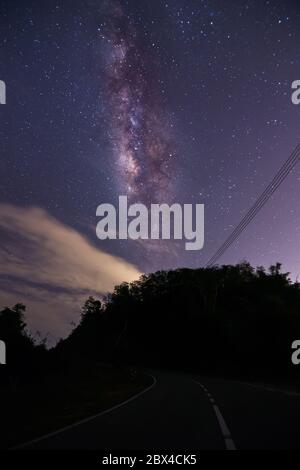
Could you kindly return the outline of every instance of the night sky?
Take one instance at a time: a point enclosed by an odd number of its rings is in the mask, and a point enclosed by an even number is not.
[[[36,1],[0,1],[0,77],[7,85],[7,105],[0,105],[0,221],[1,305],[23,301],[28,307],[28,320],[32,329],[48,335],[49,343],[66,334],[77,320],[81,302],[88,294],[101,295],[111,290],[115,284],[137,278],[139,273],[170,268],[203,266],[224,241],[266,186],[299,141],[300,107],[291,103],[291,83],[300,78],[300,1],[229,0],[111,1],[94,0]],[[128,195],[130,202],[205,203],[205,241],[203,250],[187,252],[182,243],[171,241],[99,241],[96,236],[96,207],[103,202],[117,204],[118,195]],[[300,273],[300,170],[298,166],[289,176],[265,207],[221,259],[221,263],[235,263],[247,258],[255,267],[281,261],[294,280]]]

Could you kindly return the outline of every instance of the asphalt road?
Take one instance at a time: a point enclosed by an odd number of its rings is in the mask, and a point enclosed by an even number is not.
[[[154,374],[156,381],[152,388],[129,402],[109,412],[27,445],[28,449],[102,449],[169,450],[182,449],[186,450],[239,449],[293,449],[300,448],[300,395],[233,381],[202,378],[196,376],[173,373],[160,372]]]

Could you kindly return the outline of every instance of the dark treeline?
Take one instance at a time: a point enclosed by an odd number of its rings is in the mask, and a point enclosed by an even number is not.
[[[0,338],[7,346],[7,352],[6,356],[7,365],[0,365],[0,384],[4,382],[8,382],[13,386],[35,380],[44,373],[45,368],[48,369],[48,353],[46,348],[45,341],[36,341],[28,331],[25,319],[25,313],[26,309],[25,305],[18,303],[13,308],[5,307],[0,312]]]
[[[95,362],[143,365],[154,367],[166,367],[210,373],[263,377],[270,376],[282,377],[299,375],[297,367],[291,363],[291,343],[300,337],[300,285],[290,281],[287,273],[282,273],[279,262],[266,271],[262,266],[255,269],[245,262],[235,266],[161,271],[143,276],[137,281],[116,286],[114,292],[101,301],[90,297],[84,305],[79,323],[67,338],[59,342],[54,350],[50,351],[51,358],[62,370],[84,360],[89,364]],[[34,351],[38,349],[39,357],[47,354],[43,345],[37,345],[26,334],[22,348]],[[4,309],[0,314],[0,335],[5,339],[2,320],[8,316],[21,315],[15,310]],[[24,326],[21,333],[24,337]]]

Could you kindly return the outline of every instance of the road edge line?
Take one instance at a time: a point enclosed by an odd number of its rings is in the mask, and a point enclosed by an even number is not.
[[[86,423],[101,416],[113,411],[123,406],[136,399],[147,392],[151,390],[157,384],[157,380],[153,375],[147,374],[153,379],[153,383],[145,389],[139,392],[126,400],[100,412],[96,414],[66,426],[55,431],[51,432],[39,437],[18,445],[10,447],[9,450],[16,450],[24,448],[30,445],[52,437],[66,431],[78,426]]]

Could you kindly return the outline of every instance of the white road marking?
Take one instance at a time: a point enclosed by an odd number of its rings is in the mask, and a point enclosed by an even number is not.
[[[226,449],[229,450],[236,450],[236,448],[234,442],[231,438],[226,438],[225,441]]]
[[[216,405],[215,401],[212,397],[212,396],[208,391],[200,382],[194,381],[196,383],[200,386],[205,393],[211,403],[217,419],[225,444],[227,450],[236,450],[236,446],[235,445],[228,427],[223,416],[220,411],[219,407]]]
[[[150,386],[133,396],[126,400],[112,407],[102,411],[94,415],[77,422],[69,425],[47,434],[29,441],[19,445],[11,447],[11,450],[24,448],[25,447],[43,440],[57,435],[65,431],[67,431],[82,424],[86,423],[90,421],[103,415],[113,411],[123,406],[136,399],[151,389],[156,385],[157,381],[155,377],[151,375],[153,382]]]
[[[216,416],[224,438],[230,438],[231,436],[230,432],[226,423],[217,405],[213,405],[213,408],[215,412]]]

